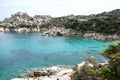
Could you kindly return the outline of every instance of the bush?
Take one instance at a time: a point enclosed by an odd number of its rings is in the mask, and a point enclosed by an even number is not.
[[[118,45],[109,45],[109,46],[106,50],[101,53],[103,55],[108,58],[112,58],[112,55],[116,54],[120,52],[120,43],[116,44]]]
[[[88,57],[86,60],[87,63],[81,67],[81,69],[76,71],[76,72],[71,75],[72,79],[75,80],[120,80],[120,43],[116,44],[118,45],[110,45],[105,51],[104,50],[102,54],[110,59],[108,63],[109,64],[103,65],[98,64],[96,60],[95,59],[95,58]],[[89,64],[93,64],[94,65],[93,67],[89,66]]]
[[[49,24],[47,23],[45,24],[43,24],[39,27],[42,28],[48,28],[49,26]]]
[[[109,62],[109,67],[111,71],[111,73],[112,71],[115,76],[116,74],[116,78],[117,76],[120,80],[120,53],[119,53],[112,55],[112,57]]]

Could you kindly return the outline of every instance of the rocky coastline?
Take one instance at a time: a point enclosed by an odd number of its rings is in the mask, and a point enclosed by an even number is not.
[[[25,74],[21,75],[21,78],[16,78],[10,80],[71,80],[70,76],[73,71],[72,68],[65,66],[55,66],[47,68],[33,69]]]
[[[67,29],[58,27],[46,28],[31,28],[33,29],[29,28],[24,28],[26,27],[20,28],[11,29],[9,28],[5,28],[1,27],[0,30],[0,32],[42,32],[42,35],[45,36],[76,36],[88,38],[98,40],[107,41],[105,40],[110,41],[115,40],[119,41],[120,40],[120,36],[116,34],[110,35],[100,34],[102,33],[90,32],[90,31],[82,33],[83,32],[73,30],[71,29]]]
[[[72,73],[75,72],[75,71],[80,69],[80,67],[81,67],[86,63],[84,62],[79,63],[81,64],[76,64],[76,65],[72,67],[66,66],[56,66],[45,68],[41,68],[33,69],[30,71],[26,73],[20,75],[20,78],[15,78],[10,80],[72,80],[71,77]],[[89,64],[90,66],[92,65],[90,64]]]
[[[26,13],[20,12],[18,12],[12,15],[10,16],[12,17],[6,18],[2,21],[0,23],[0,32],[42,32],[42,35],[45,36],[76,36],[85,37],[98,40],[120,40],[120,36],[116,34],[112,34],[108,35],[100,33],[98,33],[90,31],[83,31],[85,32],[75,30],[70,28],[61,27],[60,25],[60,27],[56,26],[53,25],[49,26],[46,27],[45,25],[51,21],[49,20],[51,20],[54,18],[48,15],[36,15],[33,17],[30,16]],[[44,28],[43,26],[44,24]]]
[[[10,80],[74,80],[76,79],[72,78],[72,74],[76,71],[79,71],[83,66],[84,65],[86,64],[91,67],[95,67],[97,65],[93,64],[94,62],[95,61],[92,62],[88,60],[84,61],[86,62],[81,62],[80,64],[76,64],[72,67],[66,66],[56,66],[45,68],[40,68],[32,69],[29,71],[25,73],[20,75],[20,78],[14,78]],[[108,64],[107,62],[105,63],[99,63],[98,66],[102,66]],[[91,80],[93,80],[92,78]]]
[[[97,40],[104,40],[102,41],[111,40],[120,40],[120,36],[116,34],[111,35],[107,35],[99,33],[88,31],[89,32],[84,32],[84,33],[80,31],[76,31],[71,29],[67,29],[58,27],[53,27],[49,29],[48,30],[43,32],[42,35],[45,36],[77,36],[89,38]]]

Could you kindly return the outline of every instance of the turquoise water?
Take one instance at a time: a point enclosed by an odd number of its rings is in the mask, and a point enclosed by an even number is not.
[[[0,36],[0,80],[10,80],[10,79],[15,77],[19,77],[20,74],[27,71],[27,70],[31,68],[35,68],[42,67],[40,68],[47,67],[57,65],[67,65],[71,66],[84,60],[86,57],[91,56],[95,56],[99,62],[104,62],[106,59],[102,56],[99,53],[109,46],[108,45],[115,43],[113,42],[106,42],[94,40],[89,39],[85,38],[75,37],[51,37],[41,36],[41,34],[39,33],[2,33],[1,31]]]

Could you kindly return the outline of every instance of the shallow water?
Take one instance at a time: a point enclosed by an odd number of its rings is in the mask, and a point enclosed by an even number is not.
[[[31,68],[35,68],[42,67],[40,68],[46,67],[58,65],[67,65],[71,66],[82,61],[87,57],[89,56],[93,56],[96,57],[99,62],[105,62],[106,59],[102,56],[99,53],[105,49],[106,48],[111,44],[113,44],[116,42],[109,42],[87,39],[88,38],[74,37],[51,37],[41,36],[41,34],[39,33],[5,33],[1,32],[0,35],[0,80],[10,80],[10,79],[15,77],[19,77],[20,74],[27,71],[27,70]]]

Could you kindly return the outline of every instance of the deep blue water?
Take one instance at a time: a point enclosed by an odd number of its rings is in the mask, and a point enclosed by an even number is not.
[[[93,56],[96,57],[99,62],[104,62],[106,59],[102,56],[99,53],[109,46],[108,45],[115,43],[113,42],[106,42],[84,38],[78,37],[51,37],[41,36],[41,34],[39,33],[5,33],[1,32],[0,35],[0,80],[9,80],[12,78],[17,77],[22,73],[27,71],[28,69],[42,67],[40,68],[47,67],[57,65],[67,65],[71,66],[82,61],[87,57],[89,56]]]

